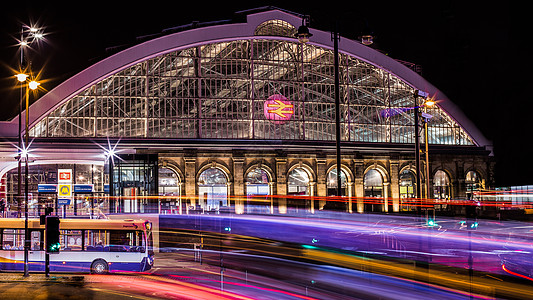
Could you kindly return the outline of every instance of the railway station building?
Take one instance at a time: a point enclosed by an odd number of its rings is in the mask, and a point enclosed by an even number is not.
[[[338,45],[341,166],[337,166],[334,48],[330,32],[309,28],[311,35],[305,44],[296,38],[299,27],[305,23],[305,16],[275,8],[237,12],[235,19],[216,22],[198,23],[167,29],[158,34],[140,39],[138,43],[98,62],[70,78],[47,93],[30,106],[29,133],[31,141],[29,161],[29,182],[34,208],[57,201],[57,192],[46,192],[46,184],[58,185],[59,170],[72,170],[72,185],[91,185],[91,191],[73,191],[72,202],[63,206],[71,213],[96,205],[108,212],[157,212],[182,213],[188,209],[219,210],[225,207],[238,212],[246,212],[249,196],[263,195],[268,210],[282,213],[293,207],[312,211],[327,208],[326,196],[335,195],[339,169],[342,192],[347,204],[344,209],[351,212],[378,211],[397,212],[410,209],[403,201],[415,197],[419,188],[422,197],[445,200],[466,199],[476,189],[489,188],[493,181],[492,145],[451,100],[414,70],[410,64],[394,59],[356,40],[340,37]],[[25,127],[24,118],[0,122],[0,160],[1,196],[10,205],[17,205],[18,177],[17,147],[19,122]],[[421,152],[428,143],[428,165],[421,153],[419,185],[416,179],[415,138],[419,129]],[[416,127],[414,106],[430,118],[426,125],[423,117]],[[425,105],[424,93],[437,102],[434,106]],[[364,205],[363,196],[377,200],[370,205]],[[298,202],[299,195],[317,196]]]

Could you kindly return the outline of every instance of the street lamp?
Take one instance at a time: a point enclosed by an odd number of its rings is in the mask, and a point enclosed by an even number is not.
[[[341,197],[341,150],[340,143],[341,137],[340,130],[340,101],[339,66],[339,54],[338,43],[340,39],[339,35],[338,24],[339,23],[335,22],[334,30],[331,37],[334,43],[334,73],[335,77],[334,81],[335,89],[335,109],[336,113],[335,117],[336,131],[336,154],[337,176],[337,196]]]
[[[299,42],[304,44],[308,42],[309,42],[310,37],[313,36],[309,31],[308,27],[309,16],[304,16],[302,19],[302,24],[298,29],[297,33],[295,35],[296,38],[298,38]]]
[[[340,119],[340,104],[339,69],[339,54],[338,43],[340,39],[338,27],[338,23],[336,21],[335,25],[334,30],[331,34],[331,38],[334,43],[334,55],[335,97],[335,107],[336,115],[335,113],[336,135],[336,156],[337,175],[336,177],[337,181],[336,196],[342,196],[341,187],[341,155],[340,142],[341,138]],[[307,25],[309,16],[302,17],[302,24],[295,35],[302,44],[309,42],[309,38],[313,35],[309,31]]]
[[[424,124],[425,142],[425,162],[426,166],[425,170],[426,182],[426,191],[425,198],[427,199],[429,196],[430,185],[429,178],[429,166],[428,143],[428,123],[432,116],[427,113],[427,108],[432,107],[437,103],[433,98],[429,98],[429,93],[418,90],[414,94],[414,112],[415,134],[415,156],[416,178],[416,187],[417,185],[416,194],[418,200],[422,198],[421,188],[420,159],[419,125],[419,119],[420,113],[419,108],[423,106],[424,110],[421,115],[423,119]],[[418,97],[423,97],[424,101],[420,106],[419,104]],[[418,214],[421,215],[421,205],[418,205],[417,210]]]
[[[21,72],[15,76],[20,83],[19,122],[19,149],[22,149],[22,132],[21,127],[23,92],[23,86],[30,76],[25,74],[23,70],[30,69],[30,64],[24,66],[25,51],[28,46],[44,37],[44,36],[40,29],[35,27],[29,27],[29,30],[25,31],[25,27],[28,28],[27,26],[23,26],[21,30],[21,37],[19,42],[20,50],[20,68]],[[24,277],[29,276],[28,263],[28,255],[30,240],[28,225],[28,170],[29,124],[29,93],[28,89],[34,90],[38,88],[39,84],[36,80],[31,80],[26,89],[26,107],[25,130],[25,143],[24,147],[25,151],[24,155],[25,161],[25,195],[24,199],[25,215],[25,228],[24,251]],[[19,201],[21,198],[21,161],[23,153],[19,153],[18,172],[18,193]]]
[[[427,108],[431,108],[436,105],[436,101],[432,98],[426,98],[424,104],[423,102],[424,111],[422,115],[424,122],[424,130],[425,138],[424,136],[425,146],[425,153],[426,175],[426,199],[430,199],[429,191],[430,193],[430,182],[429,177],[430,173],[429,160],[429,156],[428,145],[429,141],[428,128],[428,124],[430,120],[433,116],[427,113]]]

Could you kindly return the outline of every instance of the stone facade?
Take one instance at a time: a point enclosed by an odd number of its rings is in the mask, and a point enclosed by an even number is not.
[[[309,178],[308,188],[306,194],[310,196],[323,197],[329,196],[327,177],[329,172],[336,167],[336,155],[319,152],[247,151],[220,151],[191,150],[184,152],[174,152],[159,153],[159,166],[171,169],[179,176],[182,197],[183,196],[198,196],[198,178],[203,171],[210,168],[220,169],[227,176],[227,196],[246,196],[246,174],[256,168],[260,168],[268,173],[269,194],[281,196],[290,194],[288,190],[289,173],[297,168],[306,172]],[[405,153],[389,153],[373,154],[355,152],[342,154],[342,170],[346,177],[346,184],[343,195],[348,197],[347,211],[366,211],[361,198],[365,196],[365,174],[371,170],[379,171],[382,181],[381,193],[382,199],[381,211],[400,211],[400,173],[407,170],[416,175],[416,170],[413,156]],[[482,185],[488,188],[492,184],[494,165],[490,156],[476,153],[448,153],[441,151],[430,155],[430,192],[426,189],[425,162],[421,161],[421,184],[423,197],[434,198],[433,177],[438,170],[444,171],[449,176],[448,199],[465,199],[467,191],[465,179],[467,172],[474,171],[478,173]],[[311,209],[324,207],[326,199],[317,198],[316,204],[310,205]],[[239,198],[230,201],[230,205],[239,205]],[[191,197],[191,205],[196,205],[196,199]]]

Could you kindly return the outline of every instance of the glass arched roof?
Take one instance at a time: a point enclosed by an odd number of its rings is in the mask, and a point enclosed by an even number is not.
[[[191,46],[149,57],[91,84],[50,111],[31,127],[30,135],[36,137],[119,137],[142,138],[330,141],[335,141],[334,77],[333,52],[330,48],[315,44],[300,44],[291,36],[295,30],[288,22],[272,19],[256,27],[254,36],[197,43]],[[342,141],[386,143],[414,143],[413,96],[415,89],[396,75],[348,53],[342,52],[340,56],[341,134]],[[474,145],[473,140],[455,120],[438,106],[427,111],[433,116],[428,129],[429,143],[447,145]]]

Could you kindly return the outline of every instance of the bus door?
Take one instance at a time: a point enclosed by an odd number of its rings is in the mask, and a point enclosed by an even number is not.
[[[40,230],[31,230],[30,233],[30,247],[28,253],[28,260],[30,263],[30,271],[44,271],[45,267],[44,266],[45,257],[44,240],[44,231]]]

